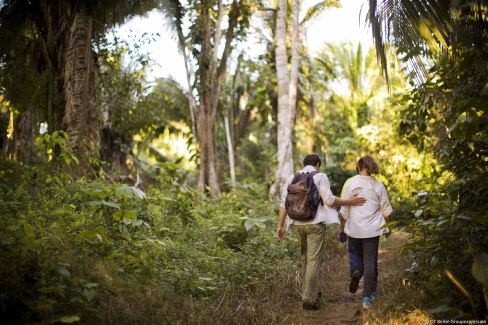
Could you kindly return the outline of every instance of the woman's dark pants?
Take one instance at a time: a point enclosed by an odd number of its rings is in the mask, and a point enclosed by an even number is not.
[[[379,240],[379,236],[375,237],[369,238],[357,238],[349,237],[352,245],[359,258],[360,262],[361,271],[363,275],[364,282],[363,297],[369,297],[374,292],[376,292],[377,282],[377,263]]]

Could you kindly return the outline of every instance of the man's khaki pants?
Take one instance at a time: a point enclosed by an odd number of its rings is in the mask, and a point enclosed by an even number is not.
[[[319,286],[319,278],[321,266],[324,257],[325,245],[324,241],[325,235],[326,225],[322,223],[317,224],[305,225],[293,225],[292,230],[299,236],[301,248],[302,276],[303,276],[302,303],[316,304],[318,302],[320,289]]]

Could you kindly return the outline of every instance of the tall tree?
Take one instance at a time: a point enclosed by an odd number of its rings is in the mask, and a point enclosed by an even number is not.
[[[87,149],[96,149],[98,145],[98,113],[95,107],[95,63],[91,40],[102,35],[107,28],[123,21],[128,16],[138,13],[142,13],[155,6],[153,0],[127,1],[101,1],[95,0],[83,2],[72,0],[37,0],[33,1],[12,0],[3,2],[0,11],[0,17],[2,33],[21,35],[33,42],[38,50],[32,52],[31,62],[35,62],[37,70],[46,77],[45,115],[50,131],[66,130],[70,138],[70,146],[79,150],[79,156],[83,158]]]
[[[276,68],[278,83],[278,113],[277,146],[278,166],[276,171],[275,180],[270,189],[270,196],[276,200],[279,195],[281,186],[283,185],[289,175],[293,174],[294,170],[293,163],[293,147],[292,136],[295,123],[296,105],[296,99],[298,79],[299,50],[300,46],[299,31],[299,18],[300,4],[299,0],[294,0],[292,12],[293,21],[292,26],[292,46],[291,70],[288,69],[288,59],[286,42],[287,36],[287,0],[279,0],[277,4],[276,29],[275,36]]]
[[[220,187],[216,167],[216,156],[214,140],[215,132],[214,125],[222,88],[221,84],[224,79],[227,68],[228,61],[233,49],[235,39],[242,35],[248,25],[250,14],[249,2],[234,0],[226,5],[222,0],[191,3],[187,9],[178,1],[170,1],[173,13],[177,13],[176,19],[172,19],[185,57],[189,84],[191,79],[189,75],[191,58],[186,55],[186,46],[190,47],[190,52],[197,66],[194,81],[189,90],[190,109],[193,104],[193,95],[191,91],[195,90],[198,96],[195,100],[196,135],[198,139],[199,149],[199,168],[198,187],[202,190],[208,187],[212,195],[220,195]],[[190,23],[190,33],[187,37],[182,33],[185,17]],[[227,21],[224,28],[224,20],[227,16]]]
[[[338,6],[338,2],[334,0],[326,0],[318,3],[308,9],[304,18],[300,23],[300,18],[299,20],[301,4],[300,0],[294,0],[292,4],[290,29],[287,28],[287,24],[288,0],[278,0],[277,6],[275,40],[276,72],[278,81],[277,148],[278,165],[275,176],[275,180],[270,189],[270,197],[276,200],[279,195],[281,186],[283,185],[287,177],[294,172],[293,159],[293,133],[297,108],[297,98],[298,88],[301,40],[300,42],[301,26],[302,26],[328,8]],[[287,38],[291,33],[291,63],[288,68]]]

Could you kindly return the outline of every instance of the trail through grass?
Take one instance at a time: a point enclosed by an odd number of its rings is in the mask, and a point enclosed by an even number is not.
[[[323,296],[321,300],[321,308],[317,311],[303,311],[300,307],[299,295],[297,295],[295,304],[289,311],[286,317],[282,318],[282,324],[326,324],[330,325],[341,324],[428,324],[429,316],[414,307],[413,303],[418,302],[420,292],[414,288],[409,286],[404,277],[404,270],[408,265],[408,257],[399,254],[399,248],[405,243],[407,235],[403,233],[397,233],[386,239],[381,238],[378,264],[379,272],[379,280],[378,289],[380,297],[373,305],[371,309],[363,312],[361,301],[361,295],[363,284],[362,279],[357,293],[352,294],[348,291],[349,279],[349,264],[346,244],[339,247],[328,247],[326,261],[323,266],[322,284]]]
[[[321,305],[319,311],[304,311],[301,306],[300,295],[301,278],[298,265],[283,266],[284,271],[271,279],[255,279],[253,284],[245,288],[230,287],[222,292],[218,298],[207,301],[201,301],[178,295],[161,296],[151,292],[144,293],[140,292],[132,296],[124,294],[118,299],[112,295],[104,309],[109,311],[102,317],[101,322],[127,324],[143,323],[160,324],[295,324],[311,325],[320,324],[332,325],[363,324],[367,325],[386,324],[390,325],[411,324],[428,324],[429,316],[414,305],[419,302],[422,292],[406,282],[404,270],[410,265],[407,256],[399,254],[399,248],[407,241],[407,235],[403,233],[394,234],[388,239],[381,238],[379,256],[379,279],[378,290],[381,296],[373,305],[371,309],[363,312],[361,304],[362,279],[357,293],[352,294],[348,292],[349,278],[349,264],[346,244],[337,244],[335,237],[335,230],[332,226],[327,232],[326,260],[323,266],[321,281],[322,292]]]

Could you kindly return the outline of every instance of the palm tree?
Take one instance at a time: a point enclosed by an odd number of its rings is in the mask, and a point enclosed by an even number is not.
[[[370,0],[370,18],[378,54],[387,75],[384,43],[391,43],[417,82],[411,96],[404,122],[406,132],[423,148],[430,147],[442,164],[443,169],[454,176],[444,187],[437,188],[437,179],[432,180],[439,197],[445,196],[450,207],[448,217],[462,215],[464,220],[449,228],[451,239],[446,240],[446,231],[442,229],[435,231],[417,228],[419,241],[412,244],[419,256],[428,256],[424,261],[420,258],[419,265],[425,265],[418,271],[428,278],[432,278],[429,273],[444,271],[446,276],[468,299],[474,318],[482,318],[488,307],[488,299],[486,281],[479,262],[483,256],[478,254],[486,250],[486,241],[478,241],[471,238],[484,238],[487,227],[486,220],[477,219],[486,212],[486,201],[482,193],[486,193],[488,138],[486,127],[488,119],[487,98],[488,68],[486,64],[488,37],[488,19],[486,14],[488,1],[484,0],[453,1],[387,0],[380,1]],[[436,213],[442,210],[432,202],[426,204],[427,210],[433,211],[422,217],[434,224],[445,215]],[[442,252],[443,259],[435,263],[430,262],[432,250]],[[440,242],[438,247],[425,247],[426,237],[428,242]],[[456,277],[448,270],[456,268]],[[458,186],[463,188],[458,191],[451,191]],[[473,283],[473,274],[479,283]],[[446,244],[456,242],[452,247]],[[437,289],[447,293],[442,287]],[[465,234],[470,234],[468,241]],[[413,230],[416,222],[412,222]]]
[[[406,61],[406,67],[418,81],[427,80],[427,66],[432,63],[432,59],[438,58],[441,53],[448,52],[453,42],[453,38],[457,35],[453,12],[450,0],[429,1],[417,0],[369,0],[369,19],[378,56],[386,77],[388,78],[387,53],[385,44],[392,44],[401,58]],[[475,3],[481,1],[471,1]]]
[[[18,0],[4,1],[0,10],[0,27],[4,33],[23,35],[35,42],[37,50],[32,52],[31,62],[36,62],[37,68],[47,79],[45,109],[50,131],[59,130],[67,130],[71,148],[78,149],[80,157],[84,156],[85,150],[98,148],[98,114],[95,108],[95,78],[96,72],[92,47],[92,40],[103,34],[107,29],[115,24],[123,22],[127,16],[146,12],[157,4],[153,0],[125,1],[111,0],[107,1],[43,0],[28,1]]]
[[[360,127],[367,123],[369,114],[368,102],[380,89],[386,85],[384,78],[376,74],[376,66],[374,60],[374,51],[370,50],[365,56],[360,42],[355,49],[351,43],[341,43],[339,44],[327,44],[324,50],[319,56],[318,60],[326,62],[333,67],[335,78],[341,82],[346,83],[346,93],[332,96],[337,102],[337,104],[343,108],[350,128],[354,133]]]

